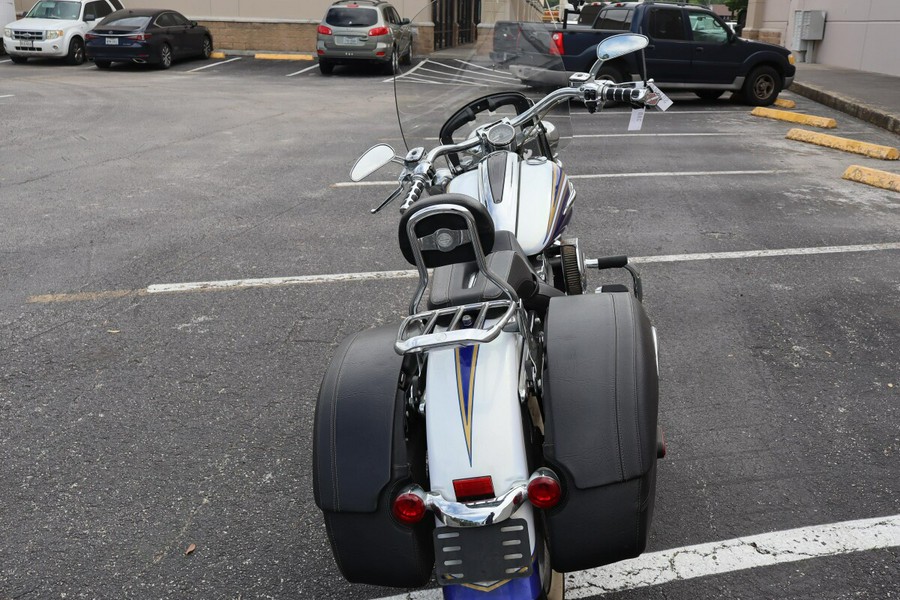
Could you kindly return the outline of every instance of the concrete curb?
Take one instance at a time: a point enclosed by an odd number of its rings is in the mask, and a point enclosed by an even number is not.
[[[809,143],[883,160],[900,160],[900,152],[897,148],[860,141],[801,129],[793,128],[786,134],[786,139]]]
[[[830,129],[836,128],[837,124],[835,119],[790,112],[762,107],[757,107],[752,110],[751,115],[755,116],[796,123],[804,125],[812,126]]]
[[[900,192],[900,175],[856,165],[852,165],[847,168],[842,177],[843,179],[861,183],[883,189]]]
[[[789,87],[791,91],[807,98],[883,128],[896,134],[900,134],[900,118],[890,114],[881,109],[864,104],[858,100],[825,90],[809,84],[795,82]]]
[[[210,56],[210,58],[220,59],[228,57],[246,57],[265,60],[312,61],[315,59],[315,55],[308,53],[292,53],[272,51],[256,51],[234,50],[216,50]]]

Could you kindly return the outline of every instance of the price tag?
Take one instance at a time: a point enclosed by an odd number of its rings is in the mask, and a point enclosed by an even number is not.
[[[641,131],[644,118],[646,112],[645,108],[640,108],[638,109],[634,109],[632,110],[630,122],[628,127],[628,131]]]
[[[660,90],[653,82],[649,86],[653,92],[657,94],[660,98],[656,108],[664,112],[673,105],[673,101]]]

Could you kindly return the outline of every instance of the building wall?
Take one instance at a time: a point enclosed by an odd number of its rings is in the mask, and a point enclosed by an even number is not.
[[[750,0],[745,37],[782,44],[793,50],[796,46],[793,33],[796,11],[811,10],[826,10],[826,22],[823,41],[813,43],[806,55],[806,61],[847,68],[900,76],[900,61],[895,60],[900,52],[900,0]]]

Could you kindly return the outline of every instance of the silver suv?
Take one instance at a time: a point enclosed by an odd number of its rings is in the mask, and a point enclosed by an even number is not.
[[[399,64],[410,64],[412,51],[412,35],[409,19],[401,19],[396,9],[390,4],[381,0],[339,0],[330,7],[317,30],[317,51],[321,73],[329,76],[336,65],[367,63],[379,65],[387,72],[393,74],[398,70]]]

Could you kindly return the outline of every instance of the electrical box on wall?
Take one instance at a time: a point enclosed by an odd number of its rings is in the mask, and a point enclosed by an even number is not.
[[[798,11],[801,18],[800,29],[800,39],[806,41],[821,41],[824,37],[824,32],[826,16],[826,11]]]

